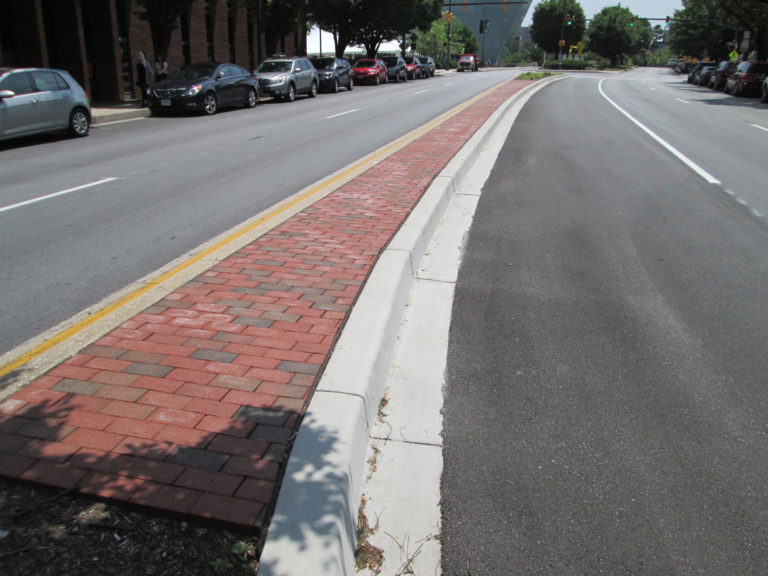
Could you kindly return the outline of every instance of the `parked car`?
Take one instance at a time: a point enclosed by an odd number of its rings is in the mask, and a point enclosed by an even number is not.
[[[48,132],[67,131],[73,137],[83,137],[88,135],[91,121],[91,107],[85,91],[69,73],[63,70],[42,68],[0,68],[0,140]]]
[[[388,70],[387,66],[381,59],[375,58],[371,59],[365,58],[357,60],[352,69],[352,75],[355,81],[359,83],[372,83],[377,85],[388,82]]]
[[[674,68],[675,72],[682,74],[687,74],[693,68],[694,64],[690,62],[679,60]]]
[[[479,71],[479,59],[477,55],[473,54],[464,54],[460,56],[458,62],[458,72],[467,71]]]
[[[353,90],[354,84],[351,67],[349,61],[343,58],[328,57],[318,58],[310,58],[310,61],[318,72],[319,82],[319,86],[321,90],[337,93],[340,87],[344,87],[349,91]]]
[[[398,83],[400,80],[407,81],[408,75],[405,62],[402,57],[398,56],[390,56],[382,58],[388,69],[387,76],[388,74],[388,80],[392,80]]]
[[[716,62],[703,61],[695,63],[692,68],[688,71],[687,82],[697,84],[700,72],[704,67],[711,66],[716,66]]]
[[[421,62],[418,57],[414,56],[409,56],[404,59],[405,61],[407,73],[408,77],[414,80],[420,78],[424,77],[424,73]]]
[[[738,62],[727,61],[723,61],[718,64],[716,69],[712,74],[709,80],[709,88],[720,91],[720,90],[724,90],[728,76],[736,69]]]
[[[154,114],[169,112],[201,112],[208,115],[213,115],[221,108],[236,106],[244,106],[252,109],[258,104],[259,90],[255,77],[247,70],[233,63],[199,63],[181,67],[167,78],[152,85],[148,91],[149,109]]]
[[[429,77],[434,77],[436,70],[436,65],[434,59],[430,56],[420,56],[419,59],[421,61],[422,67],[426,72]]]
[[[760,94],[762,84],[768,73],[768,62],[764,61],[745,61],[738,64],[735,71],[730,74],[726,82],[725,93],[731,93],[737,96],[756,96]]]
[[[318,72],[309,60],[303,57],[289,57],[279,56],[268,59],[261,63],[255,73],[260,90],[263,94],[293,102],[297,94],[305,94],[312,99],[317,95],[319,84]]]
[[[705,66],[696,72],[693,79],[693,83],[699,86],[707,86],[712,75],[716,69],[716,66]]]

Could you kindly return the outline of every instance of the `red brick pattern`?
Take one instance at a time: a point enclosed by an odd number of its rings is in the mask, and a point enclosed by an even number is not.
[[[492,112],[527,82],[513,81],[490,93],[460,113],[134,317],[0,404],[0,474],[175,513],[207,518],[251,529],[263,526],[278,489],[280,472],[291,442],[340,329],[377,258],[437,174]]]

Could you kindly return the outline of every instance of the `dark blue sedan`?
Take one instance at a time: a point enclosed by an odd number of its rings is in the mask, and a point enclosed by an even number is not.
[[[208,115],[215,114],[219,108],[236,106],[255,107],[259,97],[257,80],[249,71],[235,64],[229,63],[204,63],[184,66],[165,79],[152,85],[149,91],[149,108],[153,114],[175,111],[201,112]]]

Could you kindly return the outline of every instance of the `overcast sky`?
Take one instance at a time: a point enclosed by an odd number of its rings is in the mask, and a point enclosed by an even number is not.
[[[682,4],[681,0],[623,0],[619,1],[603,0],[579,0],[586,18],[590,19],[597,13],[607,6],[615,6],[619,4],[630,9],[635,15],[646,18],[664,18],[668,16],[672,17],[676,9],[682,9]],[[524,26],[529,26],[536,6],[540,0],[534,0],[524,21]],[[651,21],[651,25],[663,23]]]

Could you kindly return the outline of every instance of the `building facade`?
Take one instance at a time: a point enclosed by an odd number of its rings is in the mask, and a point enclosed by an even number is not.
[[[443,3],[447,9],[451,10],[458,19],[473,31],[481,48],[480,58],[487,63],[494,64],[499,60],[508,37],[515,31],[519,29],[530,7],[531,1],[496,0],[492,2],[480,0],[447,0]],[[481,21],[483,33],[481,34]]]
[[[52,67],[66,69],[83,85],[93,101],[108,102],[133,100],[139,98],[135,78],[138,51],[143,51],[151,62],[158,56],[164,57],[171,70],[192,62],[228,61],[253,70],[266,56],[266,31],[262,21],[262,0],[245,3],[241,0],[192,0],[188,9],[181,13],[171,33],[166,54],[157,54],[149,23],[138,16],[143,7],[135,0],[0,0],[0,66]],[[305,30],[297,31],[279,39],[279,50],[287,54],[300,54],[304,46]]]

